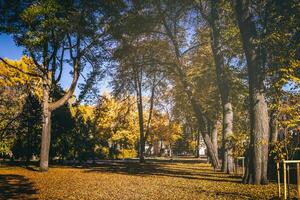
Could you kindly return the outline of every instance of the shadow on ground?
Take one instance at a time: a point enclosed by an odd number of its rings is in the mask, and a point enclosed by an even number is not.
[[[199,164],[200,162],[194,159],[195,160],[175,160],[171,161],[163,160],[148,160],[147,163],[140,163],[137,161],[103,161],[93,165],[76,166],[84,169],[86,173],[93,172],[100,172],[124,174],[142,176],[149,176],[153,175],[158,176],[164,176],[180,178],[188,179],[192,179],[213,181],[220,182],[220,181],[227,182],[241,182],[241,177],[229,177],[219,172],[215,172],[209,167],[202,167],[200,170],[198,166],[191,168],[185,168],[185,166],[179,166],[176,164],[181,164],[190,163]]]
[[[9,174],[1,175],[0,173],[0,198],[1,200],[20,199],[29,200],[33,200],[38,199],[33,197],[31,196],[37,193],[37,191],[32,184],[26,177],[19,175]]]

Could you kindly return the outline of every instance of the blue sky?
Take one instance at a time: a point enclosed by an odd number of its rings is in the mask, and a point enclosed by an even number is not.
[[[12,37],[6,34],[0,34],[0,57],[5,58],[13,59],[14,60],[18,60],[23,54],[23,48],[16,45]],[[65,89],[67,89],[71,83],[72,77],[69,73],[71,71],[71,67],[66,67],[66,68],[63,72],[62,78],[60,82],[61,86]],[[98,86],[100,89],[100,93],[102,93],[105,91],[111,92],[111,88],[109,87],[109,83],[110,79],[106,77]],[[293,84],[287,84],[284,86],[284,90],[289,91],[290,91],[293,86]],[[75,94],[77,97],[80,91],[78,88],[75,90]],[[80,76],[79,83],[83,83],[83,78],[81,77]]]
[[[11,36],[6,34],[0,34],[0,57],[14,60],[18,60],[23,54],[23,48],[16,45],[16,44]],[[66,68],[63,72],[63,74],[60,83],[63,88],[66,89],[68,88],[72,80],[72,76],[68,73],[71,71],[71,67],[66,67]],[[110,90],[108,86],[108,81],[106,78],[100,86],[100,89],[101,93],[105,90]],[[75,92],[76,97],[79,93],[81,91],[77,88]],[[80,76],[79,83],[83,83],[83,78],[81,77]]]
[[[0,34],[0,57],[6,57],[10,59],[18,59],[22,56],[23,52],[23,48],[19,47],[16,46],[14,40],[8,35],[4,34]]]

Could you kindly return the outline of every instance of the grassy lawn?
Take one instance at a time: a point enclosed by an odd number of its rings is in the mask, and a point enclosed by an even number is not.
[[[274,183],[264,186],[245,185],[240,183],[241,178],[229,176],[213,170],[208,164],[200,163],[195,160],[174,160],[173,162],[162,160],[155,160],[149,161],[145,164],[140,164],[133,160],[129,161],[104,161],[92,166],[78,166],[74,167],[64,166],[52,166],[48,173],[41,173],[37,171],[20,167],[4,166],[0,167],[0,199],[120,199],[124,200],[139,199],[188,199],[273,199],[276,197],[277,189]],[[294,190],[292,195],[296,197],[296,191]]]

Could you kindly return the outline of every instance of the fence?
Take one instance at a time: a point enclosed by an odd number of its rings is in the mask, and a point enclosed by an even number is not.
[[[290,195],[289,189],[290,185],[290,175],[291,165],[296,165],[296,174],[298,195],[298,199],[300,199],[300,160],[284,160],[282,161],[283,169],[283,175],[284,189],[283,194],[284,192],[284,199],[286,199],[291,196]],[[281,191],[280,172],[280,162],[277,162],[277,175],[278,191],[279,199],[281,196]]]

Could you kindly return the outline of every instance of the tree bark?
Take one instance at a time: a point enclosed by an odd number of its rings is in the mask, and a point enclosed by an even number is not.
[[[156,86],[156,77],[154,73],[154,75],[152,85],[151,92],[150,101],[149,114],[148,118],[146,131],[145,136],[144,142],[146,142],[150,133],[150,127],[152,118],[154,103],[155,88]]]
[[[216,121],[213,125],[211,136],[214,149],[216,153],[216,157],[218,157],[218,131],[219,121]]]
[[[42,116],[42,134],[41,143],[40,162],[40,171],[48,171],[49,156],[49,152],[51,135],[51,112],[49,108],[49,102],[50,96],[49,98],[50,88],[50,84],[49,86],[50,81],[49,81],[48,77],[44,79],[43,90],[43,100],[42,105],[43,109]]]
[[[233,125],[233,116],[232,105],[230,102],[228,102],[223,105],[223,150],[224,151],[223,160],[222,171],[231,174],[229,173],[233,173],[234,165],[234,160],[232,156],[233,152],[232,147],[230,143],[230,137],[232,136],[233,132],[232,133]]]
[[[248,161],[246,173],[243,181],[244,183],[263,184],[268,184],[267,174],[268,154],[269,130],[269,123],[267,105],[265,98],[264,84],[263,83],[264,75],[259,53],[259,46],[253,42],[258,39],[258,35],[253,15],[250,11],[250,1],[244,0],[235,0],[235,6],[236,16],[241,35],[242,43],[246,58],[247,64],[249,84],[250,107],[249,111],[250,115],[251,130],[250,134],[250,144],[248,156]]]
[[[140,135],[139,148],[139,161],[141,162],[145,162],[144,154],[145,152],[145,143],[144,124],[143,108],[142,89],[142,81],[140,76],[139,78],[140,73],[142,76],[142,71],[140,72],[136,72],[135,83],[136,90],[137,96],[137,103],[139,122]]]
[[[278,135],[278,123],[276,117],[278,116],[274,113],[271,113],[270,118],[270,140],[269,140],[271,144],[273,144],[277,141]]]
[[[193,94],[192,90],[192,86],[189,84],[187,75],[185,73],[182,69],[183,68],[180,67],[185,66],[182,57],[178,43],[177,38],[175,34],[177,34],[176,32],[174,33],[171,29],[167,22],[166,17],[163,12],[160,5],[158,4],[157,8],[162,17],[163,26],[164,26],[166,33],[166,34],[170,40],[170,41],[174,48],[174,53],[175,57],[174,61],[175,61],[173,65],[174,69],[171,69],[176,77],[179,81],[184,91],[188,98],[198,123],[199,128],[207,148],[208,152],[208,156],[211,158],[213,166],[216,168],[219,168],[219,161],[215,151],[210,137],[206,130],[205,125],[205,117],[203,112],[201,111],[203,110],[200,103],[197,101]]]
[[[203,138],[203,139],[208,151],[208,156],[211,158],[214,168],[219,168],[219,161],[217,155],[217,153],[214,148],[213,145],[212,141],[207,131],[205,126],[206,122],[205,121],[205,117],[202,111],[202,108],[195,98],[191,90],[192,87],[191,87],[187,81],[187,79],[186,75],[181,69],[178,65],[176,68],[178,72],[178,76],[179,80],[182,85],[191,105],[192,109],[195,114],[196,120],[197,118],[198,127]]]
[[[197,144],[196,151],[196,158],[200,158],[200,151],[199,153],[200,147],[200,132],[198,128],[197,132],[196,141],[197,139],[196,144]]]
[[[200,129],[201,134],[206,145],[208,152],[208,156],[211,158],[214,168],[219,168],[219,161],[217,156],[217,152],[215,151],[214,146],[209,135],[205,129],[204,124],[205,126],[205,120],[199,105],[198,105],[193,97],[192,96],[190,100],[197,119],[198,125]]]
[[[49,159],[50,142],[51,138],[51,115],[52,111],[58,108],[67,102],[74,92],[78,81],[80,69],[79,63],[79,59],[78,57],[73,59],[73,68],[74,70],[73,79],[69,89],[59,100],[50,103],[50,89],[52,85],[52,81],[53,76],[51,71],[47,71],[49,72],[43,76],[43,97],[42,108],[43,106],[42,115],[42,136],[41,141],[40,164],[40,171],[48,171]]]
[[[140,162],[144,162],[145,159],[144,158],[145,147],[144,130],[143,114],[142,101],[142,97],[138,97],[138,108],[139,122],[140,134],[139,155]]]
[[[224,62],[224,58],[220,38],[220,34],[219,9],[218,11],[219,5],[219,1],[211,0],[211,13],[209,23],[211,27],[211,45],[215,64],[218,86],[221,95],[221,99],[223,114],[223,125],[222,134],[223,138],[222,147],[223,151],[222,160],[223,160],[222,165],[222,171],[228,173],[233,173],[234,161],[232,155],[232,148],[230,144],[230,140],[229,140],[233,133],[232,131],[233,123],[233,114],[232,105],[229,97],[230,89],[226,72],[226,68]]]

